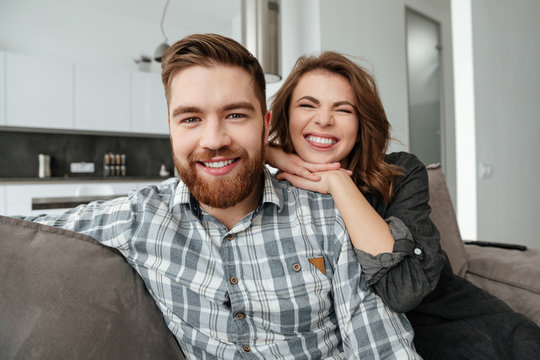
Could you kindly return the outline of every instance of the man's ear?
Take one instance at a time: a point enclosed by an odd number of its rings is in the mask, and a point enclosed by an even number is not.
[[[269,133],[269,129],[271,117],[271,113],[268,111],[266,111],[266,113],[264,117],[264,122],[265,132],[264,140],[265,138],[264,144],[266,145],[268,142]]]

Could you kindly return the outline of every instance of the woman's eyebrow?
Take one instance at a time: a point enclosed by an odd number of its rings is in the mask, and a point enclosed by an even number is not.
[[[319,100],[311,96],[302,96],[304,97],[300,97],[297,101],[297,102],[303,100],[307,100],[312,102],[316,104],[319,104],[320,102]]]
[[[351,102],[344,100],[345,101],[340,101],[333,103],[334,108],[335,107],[343,105],[348,105],[354,107],[355,107]]]

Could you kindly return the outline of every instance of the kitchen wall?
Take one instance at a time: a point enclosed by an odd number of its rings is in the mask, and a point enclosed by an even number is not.
[[[158,180],[161,164],[165,164],[167,170],[173,175],[173,166],[170,143],[168,138],[157,137],[153,138],[110,135],[96,135],[66,134],[20,131],[0,131],[0,179],[8,181],[15,179],[34,179],[38,177],[38,153],[51,155],[51,178],[58,178],[66,177],[82,179],[98,179],[103,178],[104,155],[109,152],[126,155],[126,178],[135,179],[153,178]],[[74,162],[93,162],[96,170],[92,173],[70,173],[70,165]]]

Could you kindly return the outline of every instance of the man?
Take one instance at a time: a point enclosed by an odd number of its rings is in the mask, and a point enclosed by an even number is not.
[[[118,248],[142,278],[188,358],[227,359],[247,358],[287,359],[310,358],[419,358],[412,348],[412,330],[405,317],[392,312],[368,289],[342,221],[330,197],[297,189],[284,182],[276,182],[264,167],[264,145],[268,136],[269,114],[266,110],[264,76],[258,61],[235,41],[218,35],[191,35],[174,44],[163,57],[163,81],[168,104],[170,132],[174,162],[182,180],[170,179],[157,186],[134,191],[128,197],[81,206],[59,216],[37,218],[33,220],[87,234],[106,245]]]

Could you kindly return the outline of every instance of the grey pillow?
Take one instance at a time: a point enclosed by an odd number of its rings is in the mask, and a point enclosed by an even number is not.
[[[141,278],[117,251],[106,247],[85,235],[22,220],[0,216],[0,354],[2,359],[184,359],[176,340],[165,324],[162,314],[147,291]]]
[[[440,238],[441,246],[448,256],[453,272],[463,278],[467,270],[467,260],[465,252],[464,244],[461,237],[453,205],[444,176],[441,170],[440,164],[427,165],[427,170],[429,181],[430,205],[432,209],[431,218],[440,233]]]

